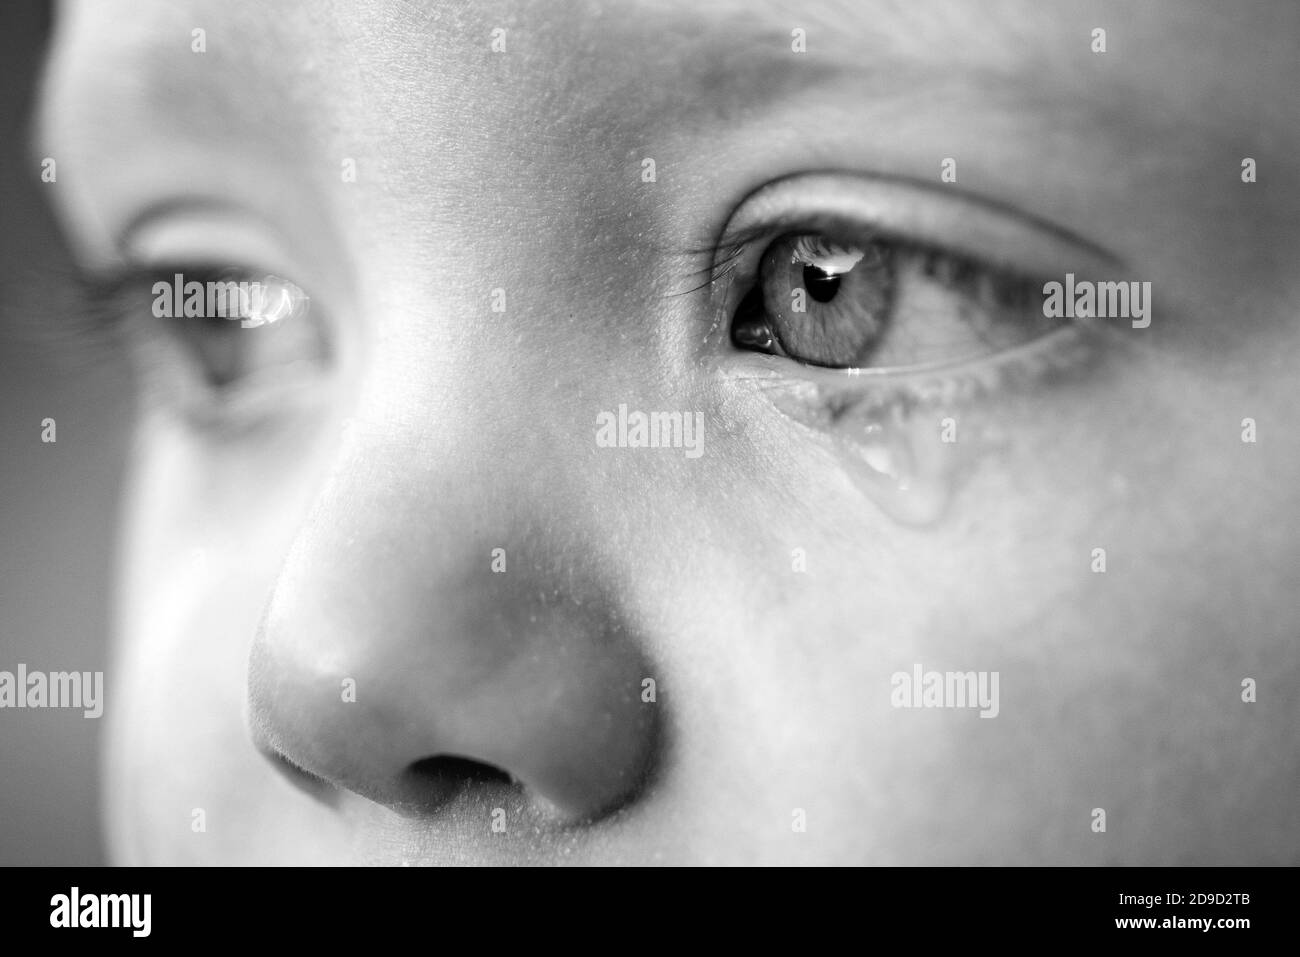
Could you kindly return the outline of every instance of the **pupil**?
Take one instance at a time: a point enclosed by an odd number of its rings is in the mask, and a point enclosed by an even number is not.
[[[841,280],[841,276],[828,273],[816,265],[807,264],[803,265],[803,283],[809,294],[814,300],[820,303],[825,303],[834,298],[837,293]]]

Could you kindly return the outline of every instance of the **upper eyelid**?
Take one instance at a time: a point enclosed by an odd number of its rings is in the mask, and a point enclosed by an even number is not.
[[[945,185],[894,176],[835,170],[795,173],[767,182],[747,195],[735,206],[713,247],[709,267],[710,283],[722,278],[756,240],[795,230],[812,231],[820,219],[872,231],[877,238],[921,245],[964,256],[985,264],[1031,275],[1070,271],[1083,276],[1124,268],[1121,258],[1086,238],[1007,203],[989,199]],[[1007,234],[1006,248],[984,248],[973,238],[962,234]],[[828,195],[837,191],[847,195],[858,210],[845,212]],[[864,195],[874,192],[881,215],[864,215]],[[814,201],[801,203],[785,194],[813,193]],[[920,224],[927,217],[944,220],[944,227]],[[964,227],[957,225],[964,213],[969,223]]]
[[[114,242],[115,251],[125,262],[134,259],[134,239],[154,223],[175,218],[213,215],[217,216],[228,215],[228,207],[218,200],[205,197],[192,197],[174,196],[157,201],[136,212],[117,230]]]
[[[256,262],[261,269],[300,276],[302,264],[287,255],[292,246],[289,239],[273,222],[242,209],[202,197],[182,197],[161,200],[140,211],[117,234],[115,249],[119,264],[126,267],[164,267],[177,262],[194,266],[224,264],[243,267]]]

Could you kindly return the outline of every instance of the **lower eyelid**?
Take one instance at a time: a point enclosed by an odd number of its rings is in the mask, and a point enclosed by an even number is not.
[[[776,403],[808,423],[832,424],[849,411],[870,414],[881,410],[960,407],[1000,395],[1015,395],[1048,383],[1058,388],[1086,375],[1104,357],[1114,340],[1098,327],[1073,323],[1008,353],[938,368],[903,372],[885,369],[839,370],[796,364],[788,360],[755,353],[733,357],[729,371],[734,377],[759,381]]]
[[[321,412],[327,397],[318,376],[279,376],[262,386],[245,384],[229,388],[211,385],[202,381],[196,369],[182,367],[187,363],[179,344],[168,344],[155,340],[136,342],[131,348],[137,383],[144,397],[144,406],[152,412],[160,413],[213,441],[243,440],[255,435],[271,436],[302,432],[301,426]]]

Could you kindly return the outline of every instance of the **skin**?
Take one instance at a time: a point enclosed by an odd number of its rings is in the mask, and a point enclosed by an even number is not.
[[[97,269],[143,210],[180,200],[140,242],[159,261],[196,251],[292,277],[329,329],[335,361],[293,393],[271,390],[254,427],[211,430],[180,416],[165,390],[143,389],[123,526],[115,667],[109,675],[105,789],[110,848],[118,863],[1296,863],[1299,569],[1292,519],[1300,510],[1300,446],[1291,427],[1300,362],[1296,6],[1281,1],[1238,12],[1213,3],[922,5],[633,5],[603,12],[594,5],[279,7],[272,21],[253,3],[66,3],[45,86],[38,147],[61,165],[52,196],[80,258]],[[756,188],[817,169],[891,177],[1015,210],[1029,249],[1041,220],[1105,249],[1154,291],[1150,328],[1114,327],[1095,357],[1074,373],[917,413],[907,441],[930,464],[942,415],[959,423],[960,467],[917,466],[952,496],[932,522],[905,522],[855,459],[858,441],[822,426],[798,391],[801,369],[736,351],[712,326],[730,304],[726,288],[694,292],[705,246]],[[914,667],[999,672],[1000,713],[892,708],[891,676]],[[618,408],[702,412],[705,452],[597,448],[594,417]],[[455,755],[506,770],[515,782],[470,779],[435,756]],[[957,183],[939,182],[943,158],[957,158]],[[1093,27],[1108,28],[1108,52],[1090,50]],[[1258,182],[1241,182],[1241,158],[1257,159]],[[807,29],[807,53],[791,52],[792,28]],[[495,26],[508,28],[506,52],[489,49]],[[193,28],[206,29],[207,53],[190,51]],[[1242,679],[1256,679],[1258,701],[1242,702]],[[951,234],[970,225],[953,201]]]

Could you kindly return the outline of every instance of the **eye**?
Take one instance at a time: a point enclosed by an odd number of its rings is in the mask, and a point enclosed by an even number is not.
[[[321,363],[328,357],[320,325],[309,318],[310,302],[305,293],[291,281],[271,275],[259,276],[246,270],[199,268],[181,269],[153,283],[151,314],[189,352],[199,372],[211,388],[229,390],[258,377],[282,373],[286,367],[301,362]]]
[[[902,241],[842,238],[826,230],[780,236],[762,253],[757,282],[741,301],[732,320],[731,337],[737,347],[786,357],[810,365],[842,369],[912,370],[977,360],[1040,338],[1065,324],[1063,320],[1045,318],[1037,293],[1042,281],[979,263],[972,258]]]
[[[121,330],[136,360],[143,383],[161,400],[199,426],[228,427],[259,424],[297,407],[323,380],[333,361],[328,326],[319,307],[291,280],[248,268],[179,263],[163,267],[134,268],[95,283],[90,294],[96,299],[96,308]]]
[[[1059,226],[1000,203],[905,178],[841,172],[801,173],[770,182],[743,200],[728,221],[717,244],[710,285],[734,348],[786,358],[803,367],[802,379],[847,371],[855,378],[906,390],[908,382],[936,384],[959,368],[987,382],[1016,363],[1054,369],[1082,354],[1081,343],[1096,339],[1091,328],[1044,314],[1043,283],[1067,275],[1111,276],[1121,264],[1112,254]]]

